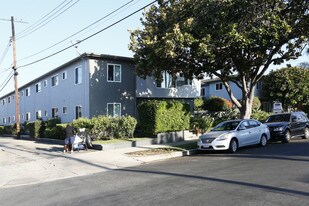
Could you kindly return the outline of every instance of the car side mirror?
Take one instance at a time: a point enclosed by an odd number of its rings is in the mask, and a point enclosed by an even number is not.
[[[296,116],[292,116],[292,121],[295,122],[297,121],[297,117]]]

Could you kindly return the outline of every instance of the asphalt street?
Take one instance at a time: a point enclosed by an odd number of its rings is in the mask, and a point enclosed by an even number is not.
[[[224,152],[203,152],[193,156],[181,157],[147,164],[134,167],[130,167],[78,177],[71,178],[38,184],[0,189],[0,199],[1,205],[161,205],[210,205],[227,206],[232,205],[249,206],[253,205],[274,206],[281,206],[290,205],[305,206],[309,204],[309,140],[294,140],[287,144],[277,143],[271,143],[264,147],[248,147],[241,149],[235,154],[228,154]]]

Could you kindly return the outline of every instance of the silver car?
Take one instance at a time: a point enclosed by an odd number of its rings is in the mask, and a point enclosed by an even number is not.
[[[198,145],[198,149],[203,150],[228,150],[233,153],[237,151],[238,148],[246,146],[259,144],[261,146],[266,146],[267,142],[270,138],[270,133],[268,127],[260,122],[256,120],[250,119],[246,119],[244,120],[232,120],[223,122],[219,124],[215,127],[209,132],[205,133],[199,137],[197,144]]]

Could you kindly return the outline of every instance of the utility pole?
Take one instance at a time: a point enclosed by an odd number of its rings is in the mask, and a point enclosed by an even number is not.
[[[14,78],[15,96],[15,106],[16,118],[15,116],[16,122],[16,128],[17,136],[19,139],[20,135],[20,122],[19,105],[19,101],[18,84],[17,77],[18,75],[16,61],[16,46],[15,33],[14,22],[14,18],[15,17],[11,16],[12,35],[11,39],[13,48],[13,65],[12,69],[14,70]]]

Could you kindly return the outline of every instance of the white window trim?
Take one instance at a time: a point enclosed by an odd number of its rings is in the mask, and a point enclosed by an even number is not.
[[[51,87],[54,87],[58,85],[59,83],[59,74],[55,74],[57,75],[53,75],[51,78]],[[54,76],[57,80],[55,85],[53,85],[53,80]]]
[[[44,80],[43,85],[45,87],[49,86],[48,85],[48,81],[46,80]]]
[[[38,82],[35,86],[35,92],[37,93],[41,92],[41,82]]]
[[[112,82],[121,83],[122,81],[122,68],[121,64],[116,64],[108,63],[107,66],[107,82]],[[119,66],[120,70],[120,80],[118,81],[115,80],[115,70],[115,66]],[[114,80],[110,80],[108,79],[109,75],[108,76],[109,66],[112,65],[113,67],[113,78]]]
[[[109,105],[113,105],[113,116],[111,117],[116,117],[115,114],[115,105],[119,105],[120,107],[120,111],[119,118],[121,115],[121,103],[107,103],[107,115],[109,115],[108,105],[109,107]]]
[[[31,93],[30,87],[29,87],[25,89],[25,96],[30,96],[31,95],[30,91]],[[27,93],[27,91],[28,91],[28,92]]]
[[[67,71],[63,71],[65,72],[62,72],[62,80],[66,80],[67,78]]]
[[[68,114],[68,107],[64,106],[62,108],[62,114]],[[64,110],[65,108],[65,112]]]
[[[75,119],[79,119],[78,118],[82,117],[83,113],[82,115],[82,109],[83,109],[82,105],[76,105],[75,107],[74,116],[75,114]],[[80,117],[78,116],[77,118],[77,110],[76,110],[78,107],[81,108],[81,115]]]
[[[83,70],[82,66],[79,66],[75,68],[74,71],[74,83],[75,85],[82,84],[83,82]],[[76,70],[78,70],[78,78],[76,75]]]
[[[42,118],[42,115],[41,110],[37,110],[36,113],[36,119],[38,119]]]
[[[215,90],[218,91],[223,90],[223,83],[216,83],[215,86]],[[217,90],[217,86],[217,85],[221,85],[222,86],[218,86],[219,88]],[[221,87],[222,88],[220,88],[220,87]]]
[[[26,121],[30,121],[31,119],[31,114],[32,113],[28,112],[26,114]]]

